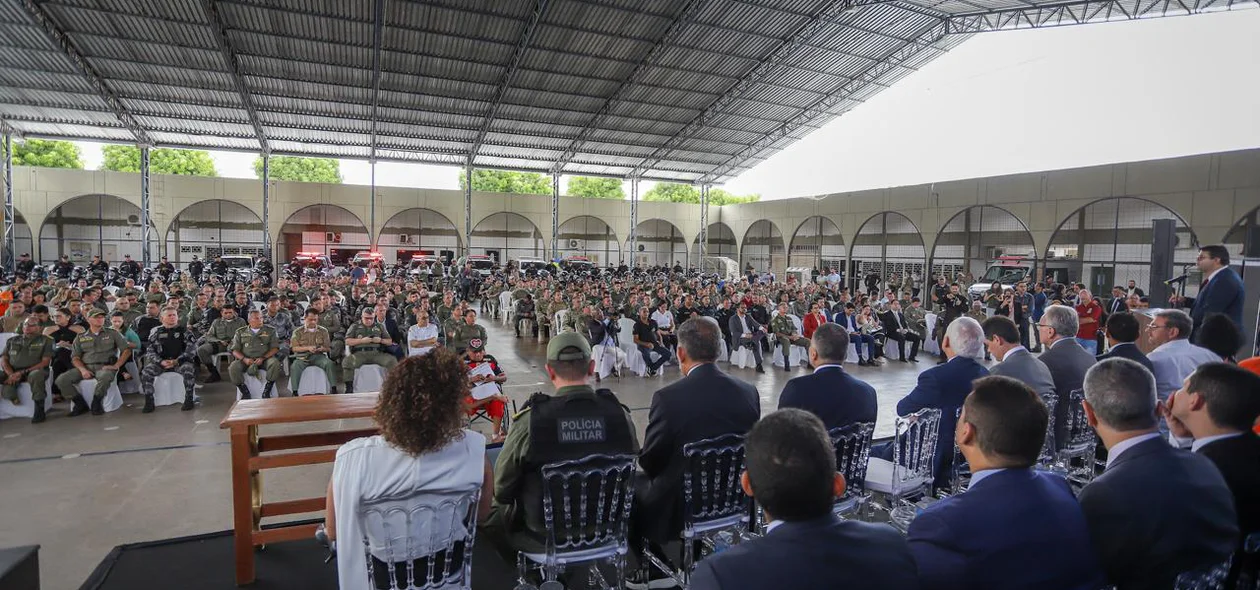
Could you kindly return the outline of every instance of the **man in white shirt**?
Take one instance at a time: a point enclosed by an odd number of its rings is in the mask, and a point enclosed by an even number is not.
[[[1184,380],[1200,366],[1207,363],[1221,361],[1220,357],[1205,348],[1192,344],[1189,340],[1193,325],[1190,315],[1180,310],[1163,310],[1157,313],[1149,326],[1149,342],[1156,347],[1148,356],[1154,368],[1158,398],[1162,402],[1166,402],[1170,395],[1182,386]]]

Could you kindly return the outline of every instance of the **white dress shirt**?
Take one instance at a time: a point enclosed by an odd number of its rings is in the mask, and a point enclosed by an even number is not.
[[[652,313],[650,317],[656,322],[659,328],[668,330],[672,325],[673,319],[674,319],[672,314],[668,312],[662,312],[658,310]]]
[[[1176,339],[1163,344],[1152,351],[1148,356],[1154,368],[1157,393],[1160,400],[1167,400],[1169,396],[1180,388],[1187,377],[1203,364],[1222,361],[1221,357],[1203,347],[1192,344],[1188,339]]]

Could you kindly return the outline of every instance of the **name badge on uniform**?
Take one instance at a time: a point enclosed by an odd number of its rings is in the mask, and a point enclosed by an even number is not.
[[[605,419],[600,416],[558,419],[558,438],[560,443],[599,443],[606,442],[607,437]]]

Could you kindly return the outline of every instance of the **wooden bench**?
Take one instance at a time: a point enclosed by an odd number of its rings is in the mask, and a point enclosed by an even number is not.
[[[372,417],[377,403],[377,392],[329,396],[325,395],[269,399],[238,400],[219,425],[223,429],[230,429],[236,569],[236,584],[251,584],[255,578],[254,547],[269,543],[313,538],[316,524],[296,524],[260,527],[261,518],[321,511],[325,510],[326,488],[321,487],[315,497],[265,503],[262,494],[262,470],[334,462],[337,446],[356,438],[375,435],[377,428],[269,436],[259,436],[258,427],[265,424],[282,424]]]

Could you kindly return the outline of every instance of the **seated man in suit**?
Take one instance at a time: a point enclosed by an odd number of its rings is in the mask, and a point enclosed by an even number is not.
[[[731,338],[735,343],[731,350],[731,354],[743,346],[750,349],[754,356],[757,373],[764,373],[763,364],[763,359],[761,343],[767,339],[767,333],[763,326],[748,314],[748,306],[740,302],[735,314],[730,317],[728,324]]]
[[[1049,368],[1053,377],[1056,394],[1061,398],[1055,409],[1055,449],[1061,449],[1067,444],[1069,397],[1073,391],[1081,389],[1086,371],[1097,362],[1094,355],[1082,348],[1076,337],[1079,327],[1079,319],[1075,309],[1062,305],[1052,305],[1046,308],[1037,326],[1040,341],[1045,344],[1046,349],[1038,359]]]
[[[902,310],[900,301],[894,300],[889,302],[889,309],[879,315],[879,320],[885,326],[886,339],[896,341],[899,354],[899,360],[903,362],[911,361],[917,363],[917,355],[922,338],[911,328]],[[910,354],[907,360],[905,346],[908,342],[910,346]]]
[[[1234,365],[1223,363],[1211,363],[1200,367],[1186,379],[1184,386],[1169,398],[1166,413],[1172,435],[1193,439],[1192,451],[1208,458],[1217,466],[1233,496],[1242,538],[1260,533],[1260,438],[1252,429],[1260,412],[1260,376]],[[1260,572],[1260,560],[1253,552],[1235,567],[1247,569],[1254,576]]]
[[[1127,358],[1141,364],[1154,373],[1153,365],[1147,356],[1137,347],[1136,342],[1140,333],[1140,325],[1137,318],[1131,313],[1124,312],[1110,314],[1105,329],[1108,346],[1108,352],[1097,357],[1099,361],[1111,358]]]
[[[828,430],[864,422],[875,423],[877,413],[877,404],[875,388],[849,374],[842,367],[843,359],[848,350],[849,342],[846,330],[837,323],[823,323],[814,332],[809,350],[809,363],[815,367],[813,374],[794,378],[786,384],[779,399],[779,408],[798,408],[811,412],[820,418]]]
[[[1009,318],[1002,316],[995,316],[985,320],[982,324],[986,338],[985,343],[994,358],[1001,362],[990,369],[991,374],[1013,378],[1031,387],[1045,402],[1046,396],[1056,394],[1053,377],[1045,364],[1035,357],[1019,342],[1020,335],[1016,324]]]
[[[1234,551],[1239,534],[1232,496],[1219,470],[1205,457],[1173,447],[1160,437],[1156,415],[1155,379],[1150,372],[1133,360],[1114,358],[1097,364],[1086,373],[1084,410],[1088,421],[1110,452],[1105,471],[1084,487],[1079,495],[1095,550],[1109,581],[1119,589],[1171,588],[1178,574],[1219,564]]]
[[[843,310],[835,314],[833,322],[845,328],[849,336],[850,342],[854,344],[859,366],[865,366],[874,364],[875,348],[874,337],[870,334],[863,333],[857,321],[857,309],[851,304],[847,304]],[[866,351],[865,357],[863,354],[864,347]]]
[[[897,404],[897,412],[901,417],[925,408],[941,409],[940,430],[934,455],[935,474],[934,487],[939,488],[945,487],[950,483],[954,451],[952,435],[954,431],[957,412],[972,389],[972,384],[976,379],[989,375],[989,371],[977,360],[983,356],[984,346],[984,332],[979,323],[969,317],[959,317],[949,324],[945,333],[942,350],[947,362],[920,373],[916,387]],[[884,459],[892,460],[892,445],[886,445],[879,453]]]
[[[741,477],[742,488],[763,508],[768,532],[761,538],[735,545],[698,563],[689,586],[694,590],[818,590],[846,588],[912,590],[918,588],[911,557],[903,538],[889,526],[842,520],[832,514],[833,502],[844,493],[845,479],[836,470],[835,452],[820,420],[807,412],[788,408],[766,416],[753,427],[746,440],[746,469]]]
[[[907,537],[916,564],[922,589],[1020,588],[1027,590],[1096,590],[1103,585],[1102,573],[1091,547],[1084,514],[1063,477],[1033,469],[1042,448],[1050,412],[1032,388],[1010,377],[992,376],[978,379],[964,406],[953,438],[972,469],[972,479],[967,491],[932,504],[911,522]]]
[[[653,396],[639,462],[643,477],[634,499],[635,505],[632,512],[631,541],[637,545],[645,537],[649,542],[649,549],[668,564],[660,545],[678,538],[683,526],[683,445],[732,433],[745,435],[760,416],[759,396],[755,386],[725,374],[715,364],[721,349],[721,333],[716,321],[706,316],[685,321],[678,329],[679,346],[678,355],[683,378],[657,391]],[[640,572],[635,572],[627,584],[632,590],[669,587],[669,578],[653,569],[648,579],[642,579]]]

